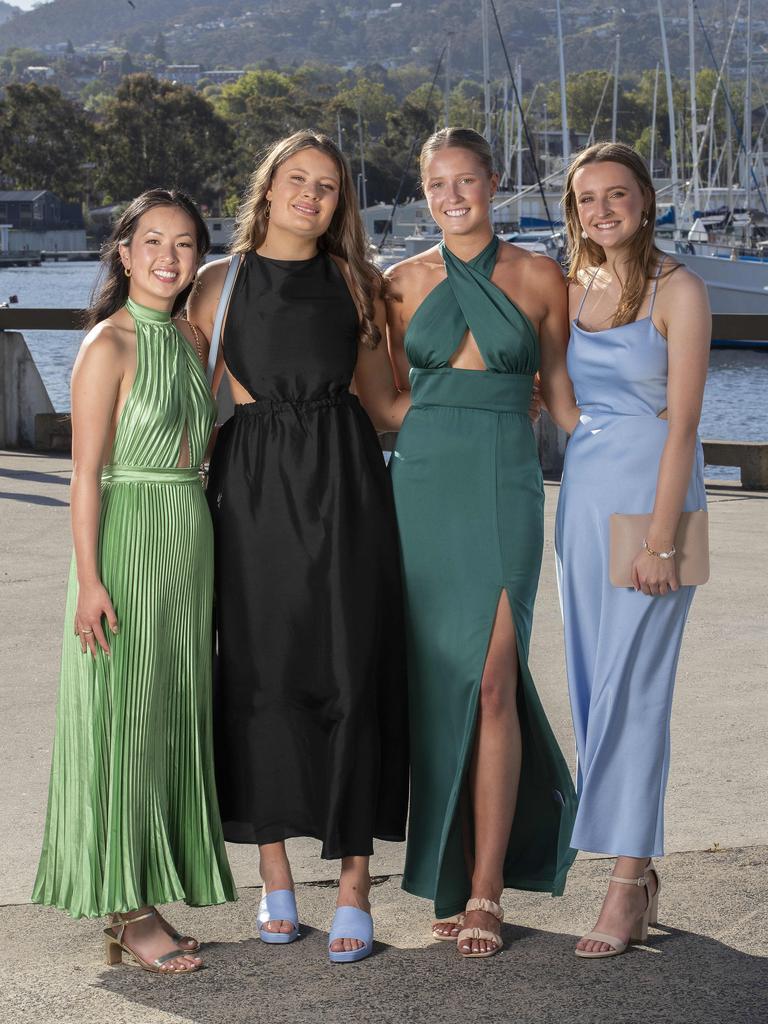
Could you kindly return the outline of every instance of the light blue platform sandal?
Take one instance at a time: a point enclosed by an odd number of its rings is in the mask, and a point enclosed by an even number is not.
[[[373,935],[374,929],[372,915],[354,906],[342,906],[336,908],[329,937],[329,958],[332,963],[341,963],[356,962],[369,956],[373,948]],[[342,938],[353,939],[365,944],[359,948],[351,951],[333,951],[330,947],[333,942]]]
[[[283,944],[292,942],[299,937],[298,913],[294,892],[289,890],[275,890],[264,895],[260,902],[257,920],[259,935],[262,941],[271,944]],[[264,926],[273,920],[288,920],[294,925],[291,932],[270,932]]]

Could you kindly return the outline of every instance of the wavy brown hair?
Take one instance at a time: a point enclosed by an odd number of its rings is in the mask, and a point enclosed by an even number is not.
[[[568,280],[580,283],[587,268],[601,266],[606,260],[604,249],[590,238],[583,238],[574,188],[574,176],[582,167],[593,163],[614,162],[627,167],[632,173],[644,196],[644,220],[627,244],[631,255],[626,279],[622,284],[621,296],[611,326],[619,326],[635,320],[644,300],[649,280],[653,278],[666,254],[655,245],[656,197],[652,180],[643,159],[633,148],[623,143],[601,142],[587,148],[576,155],[569,166],[562,200],[567,232],[568,260]],[[674,271],[679,264],[671,260],[665,275]]]
[[[84,329],[89,330],[124,306],[129,294],[129,280],[125,275],[119,251],[120,245],[129,245],[134,235],[140,218],[151,209],[162,206],[176,207],[184,211],[194,223],[198,262],[202,261],[210,246],[209,232],[195,204],[187,194],[179,190],[155,188],[143,193],[131,202],[117,222],[109,239],[102,249],[99,279],[83,322]],[[175,316],[183,309],[194,282],[193,280],[175,299],[171,315]]]
[[[471,129],[459,127],[446,127],[435,132],[424,142],[420,154],[420,171],[422,179],[428,162],[435,153],[445,148],[460,148],[470,151],[482,165],[490,178],[494,172],[492,151],[486,139],[477,132]]]
[[[374,320],[374,297],[383,291],[383,276],[367,257],[368,243],[352,181],[352,174],[347,160],[330,137],[312,130],[301,130],[274,143],[268,150],[252,174],[248,188],[238,210],[231,249],[232,253],[245,253],[257,250],[264,243],[267,233],[269,203],[266,196],[278,167],[295,154],[305,149],[315,149],[330,157],[336,165],[340,177],[339,200],[328,229],[318,240],[319,248],[346,261],[352,281],[352,289],[361,315],[360,340],[370,348],[375,348],[381,339],[381,333]]]

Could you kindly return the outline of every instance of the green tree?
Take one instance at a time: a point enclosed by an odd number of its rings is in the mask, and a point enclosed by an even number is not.
[[[151,52],[154,57],[163,62],[168,61],[168,54],[164,35],[160,32],[157,36],[153,44]]]
[[[231,129],[233,140],[232,172],[235,186],[240,190],[255,166],[259,153],[274,141],[301,128],[319,125],[322,118],[322,104],[317,96],[307,95],[288,75],[269,70],[250,71],[235,83],[225,86],[215,101],[215,109]]]
[[[0,137],[3,141],[0,151],[0,176],[7,177],[18,189],[48,189],[67,200],[78,200],[83,193],[85,172],[81,165],[89,160],[94,140],[93,127],[81,108],[63,96],[57,88],[50,86],[11,84],[6,87],[4,101],[0,102]]]
[[[227,126],[207,101],[190,88],[155,79],[149,74],[135,74],[124,79],[114,95],[106,104],[104,121],[99,132],[101,154],[99,184],[113,200],[126,200],[151,187],[180,187],[199,200],[211,200],[221,191],[231,140]]]

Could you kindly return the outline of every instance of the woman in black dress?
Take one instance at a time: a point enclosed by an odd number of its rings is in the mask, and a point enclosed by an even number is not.
[[[380,325],[384,322],[377,272],[365,257],[365,239],[347,163],[329,138],[304,131],[275,144],[254,175],[239,214],[232,259],[241,259],[222,333],[223,362],[235,402],[235,414],[221,429],[212,458],[208,494],[214,522],[218,655],[214,708],[217,784],[226,840],[259,845],[264,894],[257,924],[264,942],[289,942],[298,935],[298,918],[284,839],[307,835],[321,840],[323,858],[341,858],[340,889],[328,953],[334,962],[362,959],[372,950],[368,863],[373,837],[403,841],[407,800],[407,720],[399,557],[391,487],[370,415],[379,430],[398,428],[409,399],[395,389]],[[210,333],[229,261],[208,264],[189,314]],[[349,389],[352,379],[367,413]]]

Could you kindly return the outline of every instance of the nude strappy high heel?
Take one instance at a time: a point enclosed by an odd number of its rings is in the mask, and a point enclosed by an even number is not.
[[[608,944],[613,947],[607,951],[590,952],[575,948],[575,955],[582,958],[605,958],[619,955],[625,952],[630,942],[646,942],[649,925],[655,925],[658,921],[658,899],[660,888],[660,879],[651,859],[642,876],[638,878],[628,879],[611,875],[609,881],[621,884],[645,887],[647,896],[646,908],[633,923],[629,942],[623,942],[617,937],[593,930],[582,938]],[[652,873],[656,880],[656,889],[652,897],[648,892],[648,877]]]
[[[123,941],[125,926],[157,915],[154,909],[143,914],[127,919],[119,914],[114,914],[115,920],[113,925],[104,929],[106,962],[108,966],[114,966],[122,963],[122,952],[127,952],[141,968],[149,972],[167,975],[174,975],[191,974],[201,969],[202,963],[195,966],[182,969],[163,969],[163,965],[173,960],[190,955],[190,951],[181,949],[173,950],[151,961],[144,960],[140,955]]]
[[[475,928],[465,928],[460,931],[456,940],[459,952],[465,958],[484,958],[492,956],[502,948],[503,942],[500,935],[485,929]],[[465,914],[475,911],[482,911],[493,915],[501,924],[504,919],[504,913],[501,907],[493,901],[483,898],[472,898],[466,903]],[[466,952],[461,948],[463,941],[481,939],[493,943],[493,948],[484,952]]]

